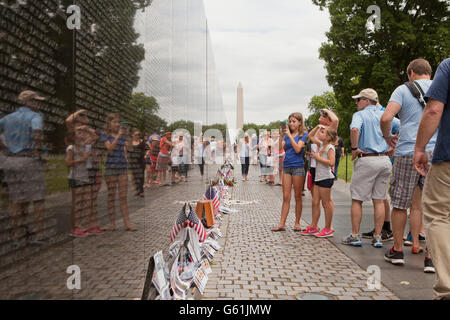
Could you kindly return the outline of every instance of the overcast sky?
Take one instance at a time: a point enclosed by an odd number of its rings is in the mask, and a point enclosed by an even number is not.
[[[321,11],[308,0],[204,0],[218,76],[223,96],[223,100],[230,126],[235,127],[236,117],[237,85],[242,82],[244,89],[244,123],[251,122],[261,124],[267,124],[272,121],[286,119],[290,113],[299,111],[308,116],[307,106],[312,96],[331,90],[327,83],[324,62],[318,58],[318,49],[326,39],[325,33],[330,29],[330,24],[328,11]]]

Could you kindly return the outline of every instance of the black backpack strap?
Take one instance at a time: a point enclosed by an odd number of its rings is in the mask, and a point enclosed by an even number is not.
[[[426,104],[423,97],[425,96],[425,94],[418,82],[414,81],[412,82],[405,82],[405,84],[408,88],[413,96],[418,100],[422,107],[423,108],[425,108]]]

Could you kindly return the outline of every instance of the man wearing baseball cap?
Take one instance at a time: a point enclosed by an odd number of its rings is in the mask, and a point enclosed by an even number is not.
[[[44,217],[44,203],[46,192],[45,178],[42,155],[43,127],[43,121],[42,117],[38,112],[41,102],[46,99],[34,91],[27,90],[19,93],[18,100],[23,106],[16,111],[0,119],[0,130],[4,131],[8,155],[4,165],[5,171],[5,178],[8,184],[12,203],[12,213],[11,220],[13,245],[16,249],[20,246],[19,239],[19,231],[20,217],[26,214],[30,202],[33,202],[36,221],[36,237],[31,244],[38,245],[43,245],[42,241],[43,237],[42,233]]]
[[[357,112],[353,114],[351,126],[351,136],[352,160],[355,160],[350,189],[352,200],[351,212],[352,230],[351,234],[341,240],[345,244],[356,246],[361,246],[362,242],[359,234],[359,230],[362,217],[362,202],[372,200],[374,207],[375,230],[373,236],[372,245],[377,248],[383,247],[381,233],[385,217],[384,200],[387,199],[387,189],[392,167],[388,154],[389,147],[383,138],[379,123],[383,113],[377,106],[378,100],[378,96],[375,90],[369,88],[361,91],[358,95],[352,96],[357,105]],[[396,129],[399,127],[399,122],[396,118],[391,125]]]

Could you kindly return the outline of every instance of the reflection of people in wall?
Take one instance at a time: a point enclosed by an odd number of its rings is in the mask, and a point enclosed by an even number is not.
[[[66,164],[70,168],[69,177],[69,186],[72,192],[72,228],[70,235],[74,237],[85,237],[91,234],[95,234],[100,235],[105,233],[99,228],[97,199],[101,184],[101,174],[99,169],[100,153],[97,144],[99,137],[96,131],[88,126],[89,120],[86,110],[82,109],[69,116],[66,120],[66,124],[68,131],[66,142],[68,146],[66,152]],[[82,214],[87,217],[86,222],[89,228],[85,229],[82,226]]]
[[[44,167],[46,161],[43,157],[43,121],[42,117],[38,112],[44,98],[34,91],[22,91],[18,98],[19,101],[23,106],[16,111],[0,119],[0,130],[4,131],[6,145],[8,149],[8,155],[4,164],[5,178],[8,184],[10,197],[12,204],[12,211],[11,220],[13,245],[15,248],[19,247],[19,239],[21,235],[19,224],[21,217],[27,215],[27,209],[31,202],[33,203],[35,217],[36,219],[36,237],[30,244],[37,245],[43,245],[45,240],[43,233],[44,209],[46,190]],[[28,227],[26,232],[31,233]]]
[[[160,141],[160,151],[157,160],[156,169],[158,172],[158,177],[160,182],[159,187],[168,185],[166,177],[167,171],[169,166],[171,150],[173,146],[172,141],[171,143],[172,133],[167,131]]]
[[[134,184],[135,184],[135,195],[140,197],[144,197],[144,190],[145,170],[146,164],[145,157],[147,150],[147,146],[145,142],[141,137],[141,132],[137,129],[132,130],[132,140],[129,146],[129,164],[132,171]]]
[[[210,153],[212,162],[215,163],[216,159],[217,142],[215,136],[211,136],[210,141]]]
[[[107,117],[105,131],[101,136],[101,140],[105,145],[107,154],[106,167],[104,174],[108,190],[108,211],[110,218],[110,226],[106,230],[112,231],[115,230],[115,201],[117,188],[119,189],[120,209],[123,216],[125,228],[130,231],[136,231],[137,229],[130,223],[129,216],[127,199],[128,187],[128,165],[126,156],[127,154],[127,133],[128,131],[125,124],[121,124],[120,119],[118,114],[109,114]]]

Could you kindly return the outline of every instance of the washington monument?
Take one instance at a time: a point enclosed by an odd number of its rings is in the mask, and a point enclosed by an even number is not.
[[[239,131],[239,130],[243,129],[244,114],[243,109],[243,88],[241,83],[239,82],[238,88],[237,91],[237,110],[236,127],[238,133]]]

